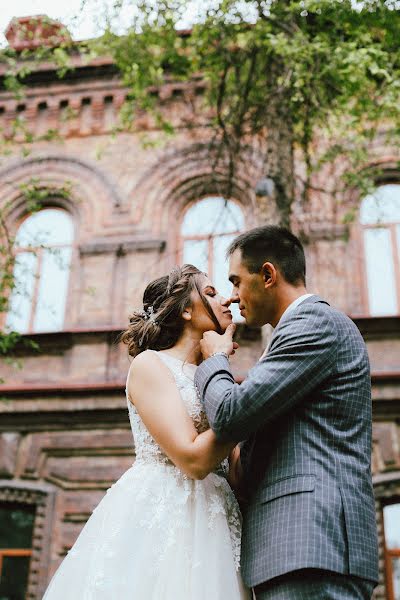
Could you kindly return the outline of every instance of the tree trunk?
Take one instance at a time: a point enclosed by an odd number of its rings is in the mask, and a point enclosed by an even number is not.
[[[294,198],[294,163],[293,140],[293,131],[291,122],[288,117],[289,111],[285,109],[285,105],[279,97],[276,102],[271,102],[266,109],[267,113],[266,118],[266,140],[265,163],[265,175],[273,181],[274,185],[274,197],[279,223],[287,228],[290,224],[290,218],[292,205]]]

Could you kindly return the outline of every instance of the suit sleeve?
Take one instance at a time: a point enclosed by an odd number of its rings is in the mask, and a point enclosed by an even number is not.
[[[220,440],[242,440],[247,438],[262,425],[291,410],[324,381],[329,377],[332,372],[337,352],[337,332],[332,319],[327,311],[317,305],[308,304],[280,325],[267,356],[251,369],[245,381],[239,385],[235,383],[230,368],[229,362],[224,356],[216,356],[208,359],[198,367],[195,378],[196,387],[202,398],[210,425]]]

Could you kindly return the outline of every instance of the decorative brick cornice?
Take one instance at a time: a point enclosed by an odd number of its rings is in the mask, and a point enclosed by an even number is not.
[[[94,255],[99,254],[114,253],[120,256],[130,252],[147,251],[155,251],[162,252],[164,249],[166,244],[166,240],[161,239],[141,238],[136,239],[122,240],[108,239],[104,239],[94,240],[89,243],[79,246],[79,251],[81,255]]]
[[[2,84],[7,72],[0,64],[0,122],[3,137],[19,142],[26,142],[26,136],[24,131],[15,132],[14,124],[17,116],[24,121],[24,129],[36,139],[46,138],[57,133],[61,138],[78,137],[106,134],[124,127],[120,117],[120,109],[128,97],[129,89],[122,83],[120,73],[110,57],[100,57],[87,64],[83,63],[78,52],[69,56],[71,70],[61,79],[57,77],[57,65],[49,63],[45,64],[40,63],[24,80],[25,90],[23,99],[16,99],[13,93],[6,90]],[[161,109],[166,112],[168,119],[178,126],[185,122],[190,122],[192,127],[196,118],[203,126],[209,119],[209,115],[205,110],[194,111],[195,98],[204,92],[205,82],[197,78],[184,82],[169,81],[168,77],[164,84],[149,91],[159,96]],[[147,113],[138,111],[135,117],[135,130],[160,130],[156,120]],[[179,100],[181,108],[178,113],[168,109]]]
[[[86,409],[82,407],[82,401],[69,407],[69,403],[65,402],[63,407],[59,407],[46,411],[25,410],[21,409],[17,411],[1,413],[0,432],[13,431],[23,434],[29,429],[30,433],[62,430],[65,431],[82,430],[83,428],[108,430],[112,431],[118,428],[130,430],[126,406],[123,402],[123,390],[119,390],[113,399],[113,407],[109,401],[106,408],[93,407]],[[80,395],[75,396],[80,399]]]
[[[101,343],[105,342],[109,344],[117,343],[118,337],[122,332],[123,328],[110,325],[111,326],[98,326],[68,329],[60,331],[52,332],[34,333],[21,335],[20,339],[14,348],[14,356],[23,356],[36,355],[44,352],[50,354],[54,351],[57,354],[68,349],[77,344],[87,341]],[[33,345],[29,344],[33,341]]]
[[[0,385],[0,396],[3,395],[6,397],[42,396],[64,396],[77,395],[82,396],[87,394],[92,395],[98,393],[120,393],[124,391],[125,385],[125,381],[109,381],[97,383],[92,383],[82,382],[72,383],[65,381],[56,381],[58,382],[46,383],[42,382],[36,383],[27,383],[15,385]]]
[[[58,381],[54,383],[30,383],[15,385],[0,385],[0,395],[9,396],[45,396],[57,394],[61,396],[78,394],[80,395],[97,393],[112,392],[118,393],[124,390],[125,386],[125,381],[108,381],[100,383],[90,383],[84,382],[70,383],[66,381]],[[373,383],[400,383],[400,371],[395,373],[372,373],[371,378]]]
[[[349,225],[330,223],[326,220],[320,223],[315,221],[300,224],[298,234],[301,240],[306,244],[321,241],[348,240],[349,234]]]
[[[372,372],[371,377],[372,383],[384,383],[388,384],[393,383],[400,383],[400,370],[398,371],[386,371]]]
[[[396,336],[396,337],[400,336],[400,316],[394,316],[376,317],[361,315],[349,315],[356,325],[365,339],[379,338],[383,336],[385,337]]]
[[[379,498],[395,496],[400,496],[400,470],[393,471],[384,473],[379,473],[373,476],[373,484],[375,489],[375,493]]]
[[[81,76],[84,69],[87,72],[95,69],[98,76],[102,74],[102,68],[109,73],[111,66],[113,75],[119,72],[112,57],[107,55],[99,56],[88,61],[86,57],[82,57],[79,52],[79,48],[71,46],[69,50],[69,63],[72,69],[77,70]],[[47,60],[39,61],[30,66],[34,69],[31,74],[27,76],[26,81],[28,84],[35,75],[44,77],[44,74],[54,82],[58,82],[59,80],[56,75],[56,72],[59,67],[55,62],[51,62]],[[6,63],[0,63],[0,78],[4,76],[8,71],[8,67]],[[76,72],[74,77],[73,76],[74,71],[70,71],[61,81],[67,82],[72,77],[76,79]],[[20,59],[19,64],[20,66],[26,62]],[[9,96],[12,97],[12,92]]]

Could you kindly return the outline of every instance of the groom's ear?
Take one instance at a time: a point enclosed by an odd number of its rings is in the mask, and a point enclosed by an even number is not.
[[[269,287],[275,283],[276,281],[276,270],[273,264],[269,262],[265,262],[262,267],[262,274],[264,281],[265,287]]]

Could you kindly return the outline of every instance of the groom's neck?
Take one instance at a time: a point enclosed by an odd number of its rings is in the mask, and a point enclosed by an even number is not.
[[[275,328],[283,314],[290,305],[296,300],[303,295],[307,293],[307,291],[304,285],[294,286],[286,284],[279,292],[277,299],[277,308],[274,320],[274,323],[271,323]]]

